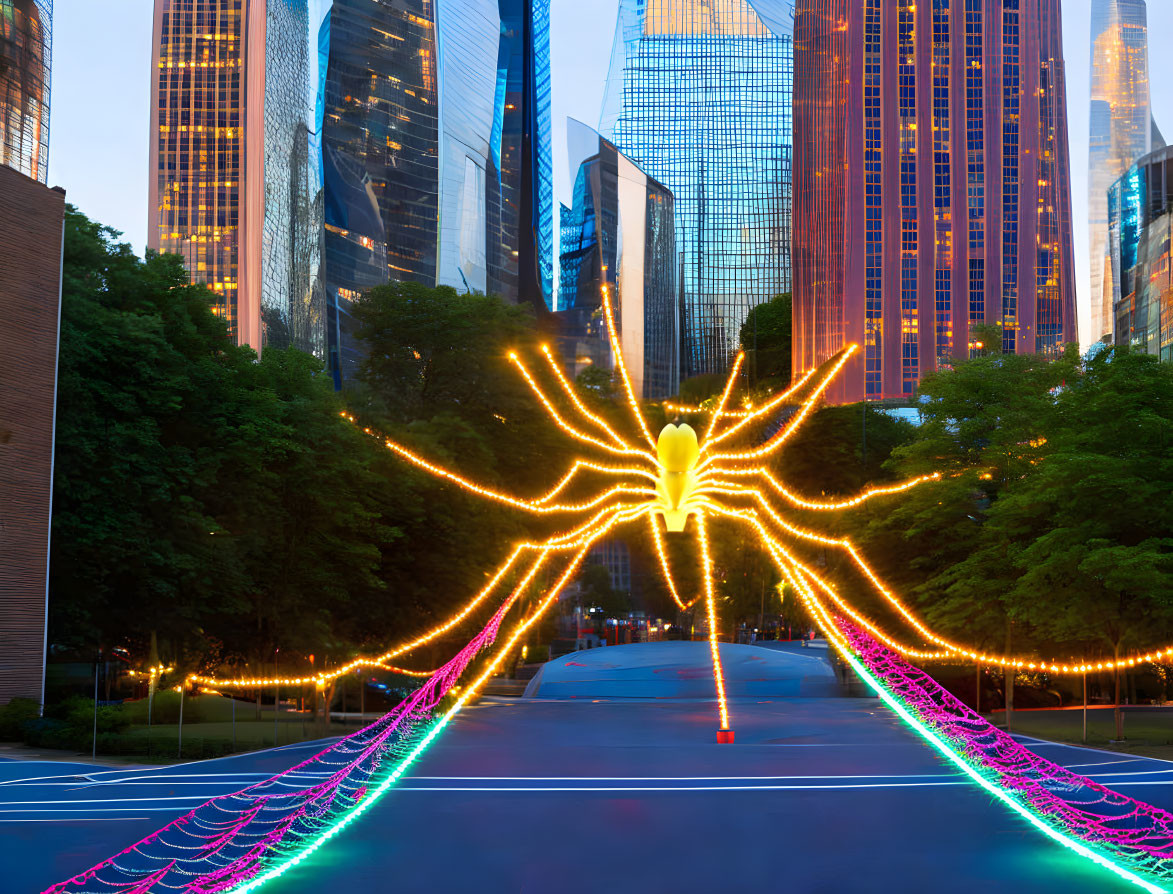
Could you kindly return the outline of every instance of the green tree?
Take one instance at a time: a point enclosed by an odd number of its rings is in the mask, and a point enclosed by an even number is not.
[[[764,380],[777,380],[777,385],[787,385],[791,379],[792,351],[792,299],[789,292],[775,296],[768,302],[758,305],[751,309],[740,331],[740,342],[742,350],[746,352],[746,368],[751,383],[755,384]]]
[[[1068,648],[1075,658],[1087,659],[1096,651],[1112,659],[1167,643],[1173,636],[1173,463],[1173,369],[1150,356],[1118,349],[1101,352],[1085,364],[1058,394],[1038,464],[991,509],[989,528],[1019,544],[1012,557],[1016,578],[1007,596],[1013,616],[1031,624],[1049,644]],[[1119,667],[1114,674],[1117,738],[1123,738],[1122,673]]]
[[[616,380],[615,374],[608,370],[592,365],[580,372],[574,381],[581,394],[593,396],[598,402],[615,402],[620,393],[620,387]]]
[[[167,660],[191,670],[219,661],[264,662],[279,643],[299,662],[308,655],[347,652],[360,637],[387,635],[386,612],[360,625],[359,605],[392,603],[379,572],[401,533],[387,508],[408,516],[414,500],[382,474],[387,452],[347,423],[317,359],[296,351],[268,348],[259,363],[253,350],[235,346],[208,290],[189,284],[179,257],[152,254],[140,261],[114,234],[71,209],[66,220],[50,622],[54,643],[79,647],[127,645],[142,659],[157,639]]]
[[[228,339],[223,321],[213,314],[207,290],[189,285],[179,257],[154,255],[140,261],[127,246],[114,244],[116,234],[70,209],[66,216],[59,385],[53,560],[51,571],[51,622],[54,641],[90,646],[154,628],[176,642],[198,636],[209,614],[238,607],[245,587],[244,570],[235,555],[221,553],[210,534],[220,527],[205,499],[221,484],[227,453],[255,469],[264,465],[258,439],[238,437],[228,422],[246,416],[254,433],[268,433],[273,423],[270,401],[249,388],[256,375],[253,352],[235,347]],[[206,586],[210,576],[218,580],[215,590]]]
[[[1024,652],[1032,646],[1030,631],[1015,623],[1007,595],[1015,576],[1014,564],[1023,539],[1014,532],[989,526],[989,512],[1005,490],[1031,473],[1039,459],[1058,386],[1072,375],[1079,359],[1072,353],[1056,359],[1035,355],[1003,355],[995,351],[925,377],[921,385],[919,409],[922,419],[911,442],[894,450],[890,468],[901,478],[940,472],[942,480],[877,503],[852,519],[863,525],[857,534],[889,583],[920,602],[926,621],[949,636],[987,650]],[[1013,675],[1006,675],[1007,709],[1013,706]],[[890,610],[877,601],[874,608],[891,618]]]

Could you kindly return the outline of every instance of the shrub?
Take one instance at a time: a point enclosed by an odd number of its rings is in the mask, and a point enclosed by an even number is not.
[[[23,728],[26,723],[38,719],[40,714],[40,705],[36,700],[25,698],[14,698],[6,705],[0,707],[0,741],[20,741],[23,734]]]

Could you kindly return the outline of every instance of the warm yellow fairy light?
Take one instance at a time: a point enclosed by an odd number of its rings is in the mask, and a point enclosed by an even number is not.
[[[625,363],[621,345],[615,325],[608,285],[604,284],[602,288],[603,306],[606,326],[616,367],[619,372],[629,406],[639,426],[641,432],[649,445],[655,447],[655,442],[640,409]]]
[[[613,446],[576,429],[564,420],[559,412],[538,384],[520,358],[515,352],[511,352],[508,357],[517,367],[530,387],[558,427],[575,439],[581,442],[615,454],[627,456],[637,456],[648,460],[655,467],[655,458],[649,452],[625,446],[619,447]]]
[[[664,402],[663,406],[666,412],[670,414],[699,415],[713,413],[714,409],[697,405],[687,405]],[[720,418],[731,419],[744,419],[757,413],[752,407],[740,410],[724,410],[717,414]]]
[[[659,528],[659,524],[654,515],[648,515],[653,540],[663,574],[673,600],[682,611],[688,611],[700,597],[696,597],[690,603],[685,603],[680,596],[671,571],[662,535]]]
[[[980,651],[938,635],[889,588],[871,566],[865,561],[849,538],[832,538],[799,528],[787,522],[758,490],[746,488],[724,488],[707,484],[704,491],[733,496],[745,496],[754,500],[774,523],[791,535],[799,539],[844,550],[859,570],[871,583],[879,595],[903,617],[908,624],[927,640],[951,654],[947,656],[901,646],[892,646],[904,655],[922,660],[955,660],[960,658],[979,663],[1011,669],[1036,670],[1065,675],[1084,673],[1082,664]],[[1096,670],[1108,672],[1123,668],[1163,661],[1173,656],[1173,647],[1164,647],[1147,653],[1097,663]],[[893,641],[891,637],[881,636],[890,645]]]
[[[933,474],[886,487],[872,488],[848,499],[809,501],[780,483],[767,468],[741,465],[774,452],[804,424],[824,392],[858,347],[845,349],[782,431],[755,450],[705,455],[705,451],[765,416],[802,389],[815,373],[811,370],[791,388],[756,409],[728,428],[718,432],[743,359],[740,355],[709,422],[703,447],[683,443],[691,429],[667,427],[659,444],[652,442],[624,366],[606,288],[604,306],[616,361],[632,411],[658,456],[628,445],[604,420],[589,412],[546,348],[542,349],[576,412],[615,443],[611,445],[579,430],[563,418],[516,355],[511,358],[557,426],[588,447],[645,461],[647,466],[615,467],[580,458],[554,488],[537,500],[525,500],[487,488],[439,466],[388,439],[384,443],[406,461],[478,495],[536,514],[593,512],[591,517],[569,530],[540,541],[520,543],[483,590],[444,623],[425,634],[373,658],[359,658],[335,670],[309,676],[228,681],[194,675],[187,680],[223,688],[309,684],[323,686],[329,680],[363,666],[422,676],[428,672],[405,670],[390,661],[439,637],[486,603],[523,555],[535,555],[523,577],[500,607],[506,611],[523,595],[546,560],[555,553],[576,553],[562,577],[533,615],[517,629],[505,649],[542,614],[578,567],[590,546],[614,528],[647,517],[652,525],[654,543],[672,599],[685,611],[701,598],[685,603],[676,587],[656,515],[673,516],[680,531],[690,514],[695,515],[705,577],[704,590],[722,729],[728,728],[728,709],[717,638],[718,625],[706,512],[748,525],[809,610],[835,642],[842,642],[819,592],[884,644],[908,657],[924,661],[964,659],[1003,667],[1064,673],[1102,671],[1173,659],[1173,647],[1105,662],[1068,664],[980,652],[939,637],[886,586],[848,538],[830,537],[792,524],[773,506],[763,489],[771,490],[799,509],[822,511],[846,510],[876,497],[901,493],[941,477]],[[942,651],[921,650],[892,637],[853,608],[830,583],[783,545],[766,523],[798,541],[843,550],[881,596],[915,632]],[[584,471],[653,481],[657,490],[620,484],[580,503],[561,505],[552,503]],[[737,509],[724,499],[751,500],[757,509]],[[470,699],[486,678],[484,673],[461,697]],[[353,414],[340,414],[357,425]],[[729,479],[746,479],[744,486]]]
[[[646,478],[654,483],[658,481],[658,476],[645,468],[633,467],[615,467],[607,466],[580,459],[576,460],[570,471],[547,494],[533,502],[536,506],[544,505],[564,491],[578,475],[579,471],[584,469],[597,472],[601,474],[621,476],[636,476]]]
[[[795,416],[781,431],[758,448],[742,452],[710,455],[701,463],[702,469],[717,461],[740,462],[763,458],[775,452],[800,428],[816,405],[826,389],[841,370],[843,366],[858,349],[858,345],[851,345],[840,354],[838,359]]]
[[[541,349],[555,375],[563,389],[576,408],[585,418],[593,423],[611,438],[618,447],[625,448],[629,445],[601,418],[590,412],[582,402],[578,395],[576,390],[566,377],[560,366],[553,356],[548,345],[542,345]]]
[[[924,660],[957,660],[957,652],[928,652],[917,649],[892,638],[851,607],[831,585],[809,567],[800,561],[774,538],[769,534],[754,510],[740,511],[721,506],[705,500],[706,508],[718,515],[742,521],[750,525],[757,531],[760,541],[778,565],[787,564],[791,569],[812,579],[850,617],[891,648],[906,656]]]
[[[815,373],[816,369],[811,369],[806,373],[793,385],[785,391],[773,397],[766,403],[748,413],[741,421],[722,432],[707,443],[706,449],[710,449],[715,445],[724,441],[753,423],[762,419],[792,398],[794,394],[801,390]]]
[[[712,565],[704,513],[699,511],[696,516],[698,534],[701,550],[702,570],[704,581],[706,608],[709,631],[708,635],[718,702],[720,722],[720,730],[729,730],[729,718],[723,671],[719,650],[717,620],[712,574]]]
[[[833,511],[853,508],[873,498],[903,493],[926,483],[941,480],[940,473],[925,475],[890,486],[869,488],[856,496],[837,501],[823,502],[810,501],[792,492],[777,480],[767,468],[752,468],[722,469],[719,474],[734,477],[744,477],[759,476],[769,484],[771,488],[793,505],[799,508],[820,511]],[[710,478],[713,484],[718,485],[727,484],[716,479]]]
[[[638,504],[631,504],[597,515],[588,523],[575,530],[551,539],[542,544],[520,544],[486,587],[456,615],[429,633],[374,658],[361,658],[328,672],[299,677],[222,679],[192,674],[189,681],[226,688],[250,688],[277,685],[305,685],[331,680],[362,667],[381,667],[393,658],[427,643],[453,627],[469,614],[490,595],[521,554],[529,549],[542,553],[513,591],[507,602],[511,603],[523,594],[544,562],[550,552],[579,550],[584,542],[594,543],[606,531],[618,524],[630,522],[648,513],[651,507]],[[414,676],[421,676],[423,672],[407,672]],[[399,668],[393,668],[398,672],[406,672]]]
[[[536,514],[567,513],[583,511],[599,505],[611,496],[623,493],[643,495],[655,494],[653,490],[642,488],[618,487],[585,503],[564,505],[525,500],[487,488],[419,457],[406,448],[386,438],[385,445],[395,453],[423,470],[457,484],[464,489],[481,496]],[[559,488],[565,487],[565,483],[560,483]],[[543,499],[547,499],[551,496],[547,494]]]
[[[705,445],[715,433],[739,374],[745,358],[744,352],[738,352],[734,364],[718,403],[712,416],[705,434],[700,443],[702,451]]]
[[[616,520],[612,521],[593,537],[588,539],[576,553],[562,575],[545,597],[534,609],[529,617],[518,623],[506,641],[498,650],[479,676],[474,681],[461,691],[453,705],[446,713],[445,717],[449,718],[459,711],[498,671],[517,643],[557,600],[561,592],[577,572],[583,560],[593,545],[616,525]]]

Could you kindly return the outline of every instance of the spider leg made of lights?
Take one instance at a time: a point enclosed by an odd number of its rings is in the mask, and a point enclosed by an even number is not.
[[[488,605],[514,604],[524,587],[515,588],[500,602],[493,598],[506,581],[520,576],[527,588],[551,556],[574,553],[586,542],[595,543],[601,535],[645,518],[669,595],[680,610],[689,611],[704,599],[723,725],[727,718],[716,639],[717,599],[711,579],[713,567],[705,516],[748,526],[779,567],[779,572],[811,610],[831,604],[886,645],[907,658],[925,661],[965,660],[998,666],[1068,673],[1107,668],[1107,663],[1094,666],[1036,661],[977,650],[940,635],[892,591],[849,538],[828,536],[796,525],[771,498],[777,497],[799,512],[832,512],[854,508],[872,499],[899,494],[941,478],[935,473],[838,500],[810,500],[788,487],[765,465],[800,429],[820,403],[823,394],[859,347],[850,345],[823,368],[809,370],[790,387],[749,411],[727,411],[745,356],[739,354],[716,406],[695,412],[711,414],[700,439],[689,425],[670,425],[653,441],[626,368],[607,286],[603,287],[603,312],[626,405],[636,429],[635,443],[584,404],[548,346],[540,349],[563,401],[561,408],[515,351],[509,358],[557,427],[597,456],[579,457],[549,491],[529,499],[486,486],[429,460],[390,438],[382,438],[384,445],[403,460],[474,495],[538,517],[570,516],[579,523],[544,540],[519,542],[483,588],[449,618],[426,633],[372,657],[359,658],[339,668],[310,676],[275,679],[233,679],[193,676],[188,681],[216,688],[285,684],[323,683],[343,673],[370,666],[421,677],[432,672],[406,669],[390,662],[438,639]],[[893,635],[855,609],[831,583],[798,558],[794,549],[814,546],[842,551],[899,620],[927,649]],[[691,517],[704,580],[700,593],[683,595],[673,575],[664,533],[683,533]],[[798,407],[781,429],[757,445],[735,450],[728,446],[730,440],[776,418],[785,405]],[[566,495],[584,488],[590,479],[613,481],[576,501]],[[1129,666],[1173,655],[1173,648],[1122,660]],[[652,449],[639,445],[641,437]]]
[[[648,524],[669,594],[683,612],[703,602],[718,715],[718,742],[734,741],[719,640],[720,621],[712,526],[730,525],[764,550],[782,578],[845,661],[903,718],[984,788],[1069,847],[1155,892],[1162,890],[1111,861],[1121,852],[1147,870],[1173,859],[1173,816],[1114,793],[1042,760],[990,727],[900,659],[961,660],[1070,673],[1107,668],[1028,661],[970,650],[937,634],[886,585],[850,540],[805,529],[790,514],[840,511],[939,480],[934,474],[840,499],[811,500],[792,490],[765,465],[810,418],[830,383],[857,349],[854,345],[756,408],[727,411],[744,357],[739,355],[727,383],[704,425],[669,424],[653,440],[624,363],[607,286],[602,289],[604,320],[635,436],[630,439],[583,402],[547,347],[541,350],[563,399],[556,403],[516,353],[509,357],[558,428],[588,449],[548,491],[530,499],[483,485],[364,428],[403,460],[476,496],[544,520],[564,519],[564,530],[517,542],[480,591],[434,629],[373,656],[309,676],[265,680],[189,676],[186,683],[220,689],[307,684],[323,685],[343,674],[368,667],[429,677],[383,718],[271,779],[211,800],[97,866],[53,887],[46,894],[175,890],[248,894],[293,867],[361,815],[390,790],[444,728],[504,667],[521,642],[558,600],[596,544],[630,526]],[[840,550],[896,615],[906,635],[895,636],[859,609],[801,553],[815,548]],[[445,635],[492,606],[491,616],[466,645],[436,671],[411,671],[390,663]],[[701,573],[698,594],[681,593],[666,546],[666,532],[694,546]],[[1086,798],[1060,804],[1052,779],[1065,791],[1088,792],[1110,807],[1102,816],[1090,812]],[[752,443],[747,436],[775,421],[787,405],[796,409],[779,430]],[[1121,661],[1129,666],[1171,655],[1170,649]],[[323,770],[307,789],[300,772],[307,767]],[[740,434],[750,446],[732,450],[731,440]],[[498,637],[512,613],[511,628]]]

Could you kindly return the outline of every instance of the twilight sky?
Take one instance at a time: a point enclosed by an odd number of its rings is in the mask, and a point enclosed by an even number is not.
[[[121,231],[139,252],[145,244],[149,110],[150,35],[152,0],[55,0],[50,167],[50,184],[65,187],[70,201],[90,216]],[[569,190],[564,133],[567,116],[594,125],[597,121],[615,26],[617,0],[552,0],[551,50],[553,71],[554,165],[559,198],[564,198]],[[1064,0],[1075,232],[1081,331],[1086,334],[1087,310],[1086,220],[1089,36],[1090,0]],[[1160,51],[1173,41],[1173,3],[1157,0],[1148,4],[1155,118],[1167,136],[1173,138],[1173,58]]]

